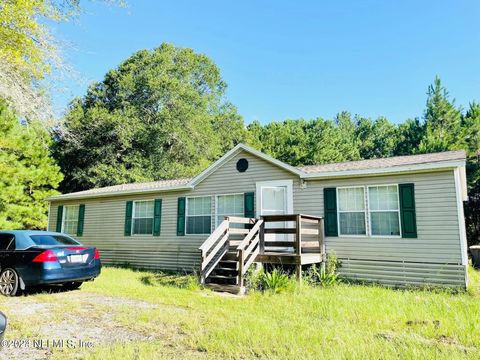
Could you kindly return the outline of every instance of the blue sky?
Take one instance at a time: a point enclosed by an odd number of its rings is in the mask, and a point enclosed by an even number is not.
[[[54,95],[54,103],[57,110],[63,109],[73,97],[84,95],[89,81],[102,80],[105,72],[116,66],[137,50],[156,47],[164,41],[207,54],[219,67],[228,86],[227,98],[236,105],[247,123],[256,119],[264,123],[292,118],[332,117],[343,110],[369,117],[387,116],[392,122],[400,122],[409,117],[421,116],[425,105],[427,87],[438,74],[458,104],[466,107],[471,100],[480,99],[480,1],[409,1],[279,1],[199,1],[129,0],[127,9],[83,0],[85,11],[78,21],[54,25],[54,34],[73,45],[66,53],[68,60],[84,81],[67,81],[68,92]]]

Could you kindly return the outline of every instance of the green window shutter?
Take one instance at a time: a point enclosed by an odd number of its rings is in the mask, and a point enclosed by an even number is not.
[[[399,187],[400,209],[402,234],[402,238],[417,238],[416,214],[415,205],[415,198],[414,183],[409,183],[407,184],[400,184]]]
[[[62,228],[63,212],[63,205],[59,205],[57,209],[57,217],[56,228],[56,232],[61,232]]]
[[[85,210],[85,206],[84,204],[80,204],[79,206],[79,210],[77,228],[77,236],[82,236],[83,234],[84,222]]]
[[[336,188],[324,188],[324,222],[325,236],[338,236],[337,211]]]
[[[160,235],[161,223],[161,215],[162,203],[162,199],[155,199],[154,204],[154,215],[153,230],[153,234],[154,236],[158,236]]]
[[[177,236],[184,236],[185,234],[185,219],[186,201],[185,197],[179,197],[178,199],[177,212]]]
[[[254,192],[247,192],[249,193],[244,193],[244,216],[247,218],[253,218],[255,217],[254,204]]]
[[[133,202],[131,201],[127,201],[126,204],[125,222],[124,235],[127,236],[131,236],[132,224],[132,220]]]

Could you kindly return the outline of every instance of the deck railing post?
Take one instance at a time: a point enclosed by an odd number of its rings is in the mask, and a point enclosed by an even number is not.
[[[259,252],[260,254],[264,254],[265,250],[265,220],[263,219],[264,220],[260,226],[259,233]]]
[[[326,255],[324,237],[324,219],[323,217],[319,219],[318,228],[318,238],[321,255],[322,262],[321,263],[321,267],[324,271],[325,270],[326,262]]]
[[[228,225],[226,229],[226,233],[228,237],[227,240],[226,245],[227,243],[227,250],[230,246],[230,240],[231,242],[230,235],[230,221],[228,218],[227,222],[228,220]]]
[[[301,222],[301,215],[296,215],[296,253],[297,255],[301,255],[301,248],[302,234],[301,227],[302,229]]]
[[[244,285],[243,269],[244,267],[244,249],[241,249],[238,256],[239,256],[239,258],[238,265],[239,263],[238,270],[238,283],[240,287],[243,287]]]
[[[301,220],[301,215],[297,214],[296,217],[296,252],[297,256],[296,267],[296,277],[298,282],[300,283],[302,278],[302,268],[301,261],[302,263],[301,254],[302,231]]]
[[[205,279],[203,273],[204,275],[204,270],[202,265],[205,258],[204,251],[202,250],[200,250],[200,255],[201,259],[200,264],[199,281],[201,285],[204,285],[205,283]]]

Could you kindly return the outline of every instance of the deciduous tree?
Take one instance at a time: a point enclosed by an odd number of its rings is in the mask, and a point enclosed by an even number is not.
[[[228,148],[245,138],[246,130],[235,108],[224,99],[226,85],[217,66],[206,56],[185,48],[178,48],[169,44],[163,44],[154,50],[143,50],[134,54],[115,69],[108,72],[103,81],[92,85],[84,98],[73,101],[65,120],[66,135],[60,135],[55,148],[55,154],[65,172],[65,180],[62,184],[62,191],[73,191],[122,183],[192,176],[205,168]]]
[[[0,5],[0,98],[4,99],[9,106],[22,116],[37,120],[50,120],[53,115],[49,100],[49,88],[54,83],[43,81],[55,71],[66,76],[70,71],[63,59],[60,42],[54,37],[49,27],[49,22],[65,21],[78,14],[80,10],[80,0],[1,0]],[[108,1],[123,4],[122,0]]]

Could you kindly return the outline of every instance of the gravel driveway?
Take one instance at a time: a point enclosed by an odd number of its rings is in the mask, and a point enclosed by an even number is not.
[[[0,300],[0,308],[8,317],[9,325],[4,346],[0,353],[0,359],[49,359],[52,354],[52,348],[67,349],[70,355],[77,353],[77,357],[81,359],[81,354],[89,348],[108,343],[121,342],[154,340],[156,335],[140,333],[114,320],[114,315],[120,309],[158,308],[158,306],[145,302],[122,298],[106,296],[77,290],[68,292],[60,292],[35,296],[26,296],[10,298],[4,298]]]

